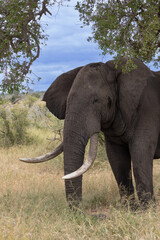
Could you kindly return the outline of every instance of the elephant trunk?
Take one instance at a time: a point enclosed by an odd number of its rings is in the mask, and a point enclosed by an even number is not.
[[[75,171],[80,168],[83,163],[84,155],[85,151],[85,147],[87,143],[87,141],[83,143],[81,137],[72,130],[71,129],[68,135],[68,129],[64,128],[64,174],[66,175],[71,173]],[[75,178],[70,180],[70,179],[65,180],[65,187],[67,200],[71,206],[74,201],[74,206],[77,201],[77,203],[82,200],[82,175],[80,176]]]
[[[64,152],[64,174],[67,175],[71,173],[76,171],[78,169],[83,165],[84,156],[85,152],[85,148],[90,137],[89,133],[84,129],[86,129],[83,125],[83,120],[73,115],[69,117],[68,116],[65,118],[64,129],[64,142],[63,140],[64,146],[63,148]],[[82,175],[79,176],[72,179],[65,179],[65,184],[66,196],[70,206],[72,205],[72,206],[76,204],[82,200]]]
[[[95,134],[91,136],[90,140],[90,144],[89,153],[87,158],[81,167],[75,171],[69,174],[64,176],[62,179],[72,179],[76,177],[80,176],[86,172],[92,165],[96,157],[98,145],[98,133],[95,133]]]

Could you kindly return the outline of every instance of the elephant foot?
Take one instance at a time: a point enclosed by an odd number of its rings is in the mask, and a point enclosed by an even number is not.
[[[80,202],[78,201],[69,201],[68,203],[69,209],[73,211],[77,211],[78,208],[79,210]]]
[[[155,197],[149,198],[146,197],[149,195],[143,195],[143,199],[142,196],[141,196],[140,200],[136,200],[134,194],[133,195],[127,196],[125,196],[121,197],[120,202],[120,207],[124,207],[128,209],[128,210],[135,211],[144,210],[144,211],[151,207],[154,209],[156,206],[156,202]]]
[[[121,195],[120,202],[121,206],[128,207],[129,207],[135,204],[136,201],[135,198],[134,194],[130,195]]]
[[[149,193],[140,193],[138,194],[139,200],[139,208],[143,210],[146,210],[151,207],[154,208],[156,207],[156,201],[154,195],[152,195]]]
[[[134,194],[130,195],[121,196],[118,206],[118,208],[123,208],[130,211],[134,211],[132,212],[139,210],[140,208],[140,204],[138,200],[136,200]]]
[[[156,201],[154,197],[153,199],[152,199],[148,201],[140,201],[139,206],[140,209],[145,211],[146,210],[150,208],[155,209],[157,205],[156,206]]]

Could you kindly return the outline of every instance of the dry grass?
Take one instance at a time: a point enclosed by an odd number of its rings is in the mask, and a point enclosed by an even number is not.
[[[95,167],[84,175],[84,183],[83,206],[78,213],[72,213],[68,210],[65,198],[64,185],[62,178],[63,174],[63,161],[61,156],[54,160],[42,164],[32,165],[19,162],[17,158],[36,155],[52,147],[51,145],[47,146],[43,141],[37,145],[13,147],[9,149],[0,149],[0,167],[1,171],[0,178],[0,240],[79,240],[83,239],[88,240],[96,240],[103,239],[110,240],[115,239],[119,240],[123,239],[152,240],[160,239],[160,212],[159,199],[157,202],[157,208],[153,210],[152,206],[145,212],[141,211],[133,212],[120,206],[118,202],[119,198],[118,190],[113,176],[108,163],[103,162],[100,167]],[[158,199],[160,194],[160,164],[157,160],[154,164],[154,182],[156,199]],[[96,213],[104,213],[108,216],[105,220],[96,219],[92,215]],[[39,130],[42,139],[44,132]]]

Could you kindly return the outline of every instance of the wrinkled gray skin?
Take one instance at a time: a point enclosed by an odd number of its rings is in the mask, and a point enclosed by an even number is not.
[[[124,194],[128,196],[134,193],[134,190],[131,173],[131,158],[133,166],[133,172],[136,184],[136,188],[140,202],[144,204],[148,203],[153,197],[153,158],[160,158],[160,72],[153,72],[140,61],[135,59],[134,61],[138,68],[126,74],[122,74],[121,66],[115,69],[113,61],[105,63],[92,63],[85,66],[77,68],[61,75],[55,80],[46,92],[43,99],[45,101],[48,108],[54,115],[60,119],[65,119],[64,126],[64,169],[65,175],[77,170],[83,162],[86,144],[91,136],[95,133],[103,131],[105,138],[107,155],[116,180],[118,185],[121,198]],[[69,203],[78,202],[82,199],[82,176],[73,179],[65,181],[66,196]],[[126,58],[122,58],[122,64],[126,63]]]

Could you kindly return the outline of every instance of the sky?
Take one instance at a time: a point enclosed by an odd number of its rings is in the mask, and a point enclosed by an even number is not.
[[[88,26],[81,29],[82,23],[79,19],[79,13],[74,8],[74,1],[76,4],[76,0],[72,0],[69,4],[69,7],[65,6],[60,7],[59,9],[55,6],[53,7],[52,12],[52,16],[46,16],[42,19],[42,23],[44,27],[46,34],[49,35],[48,39],[46,42],[47,46],[42,46],[40,56],[33,64],[31,68],[33,72],[31,78],[35,79],[34,85],[29,86],[35,91],[46,91],[52,82],[61,74],[77,67],[85,65],[92,62],[105,62],[109,60],[113,59],[113,57],[108,55],[103,56],[101,51],[96,43],[87,41],[87,38],[92,35],[91,32],[91,27]],[[41,77],[41,79],[38,83],[35,76]],[[154,69],[151,63],[149,66],[153,71]],[[46,23],[49,26],[45,26]]]
[[[88,42],[87,39],[91,34],[91,27],[87,27],[81,28],[82,24],[79,19],[79,14],[74,8],[73,1],[69,2],[69,7],[65,6],[60,7],[59,11],[55,5],[52,10],[52,16],[46,16],[42,19],[42,23],[44,27],[46,34],[49,35],[48,39],[46,42],[47,46],[42,46],[40,56],[34,63],[31,68],[33,72],[31,76],[32,78],[36,79],[35,75],[42,78],[39,82],[35,81],[35,84],[30,87],[35,91],[39,90],[44,92],[56,78],[61,74],[77,67],[85,65],[92,62],[105,62],[112,59],[112,57],[108,55],[104,56],[101,54],[101,50],[99,49],[97,44],[93,42]],[[49,25],[45,27],[46,22]]]

